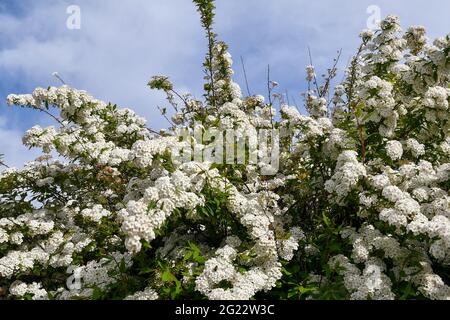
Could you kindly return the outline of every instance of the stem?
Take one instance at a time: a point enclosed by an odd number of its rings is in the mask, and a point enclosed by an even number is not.
[[[330,70],[331,74],[329,72],[329,76],[326,80],[324,85],[323,90],[321,93],[321,96],[325,95],[325,93],[327,93],[332,79],[334,78],[333,73],[335,73],[336,69],[336,67],[340,59],[342,53],[342,49],[341,48],[338,52],[338,54],[332,67]]]
[[[267,70],[267,83],[268,95],[269,103],[272,107],[271,89],[270,84],[270,65],[268,65]]]
[[[251,96],[251,93],[249,87],[246,71],[244,61],[242,56],[240,57],[243,70],[244,77],[246,85],[246,89],[247,89],[248,96]]]
[[[270,110],[270,116],[272,131],[274,128],[273,118],[272,111],[272,107],[273,105],[271,95],[272,95],[271,93],[270,76],[270,65],[268,65],[267,74],[267,79],[268,95]]]
[[[214,80],[214,75],[212,62],[213,58],[214,38],[212,31],[210,26],[207,27],[208,47],[208,52],[209,50],[208,59],[208,69],[210,78],[210,82],[212,98],[212,106],[215,107],[216,103],[215,87]]]
[[[353,112],[357,125],[359,138],[361,145],[361,152],[362,162],[365,163],[366,153],[366,148],[363,133],[363,127],[358,118],[356,114],[356,108],[358,104],[358,101],[354,102],[353,99],[353,94],[355,85],[356,77],[356,69],[359,57],[364,47],[365,43],[364,43],[359,46],[356,56],[353,59],[351,63],[349,86],[347,90],[347,100],[349,111]]]
[[[0,166],[3,166],[7,168],[9,168],[11,167],[7,165],[7,164],[0,160]]]
[[[162,136],[161,133],[155,131],[150,128],[147,127],[146,129],[151,133],[155,134],[159,136]]]
[[[316,76],[314,71],[314,82],[317,92],[318,95],[320,95],[320,91],[317,81]],[[308,53],[311,67],[312,65],[313,67],[313,64],[311,52],[309,45],[308,47]]]

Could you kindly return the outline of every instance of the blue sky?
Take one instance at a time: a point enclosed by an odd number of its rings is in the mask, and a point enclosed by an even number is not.
[[[169,75],[180,91],[188,91],[199,97],[202,93],[202,62],[205,49],[205,39],[193,4],[187,0],[0,0],[0,153],[4,153],[9,164],[21,166],[24,161],[33,159],[37,152],[30,152],[20,145],[21,135],[34,124],[48,125],[52,122],[40,114],[31,111],[8,108],[4,102],[8,93],[29,93],[37,86],[60,85],[51,75],[55,70],[72,86],[86,90],[98,98],[132,108],[147,118],[150,126],[157,129],[167,126],[155,107],[165,105],[162,94],[147,89],[146,84],[152,75],[161,74]],[[319,74],[329,67],[338,49],[343,48],[343,55],[339,66],[341,72],[358,45],[358,33],[366,27],[369,16],[366,9],[371,5],[379,6],[382,16],[392,13],[400,16],[404,28],[410,25],[425,25],[430,39],[450,32],[450,1],[444,0],[339,0],[318,0],[314,1],[292,0],[217,0],[216,30],[229,45],[235,62],[235,80],[243,86],[240,56],[244,58],[252,94],[265,94],[267,64],[271,66],[272,79],[280,83],[280,91],[288,91],[291,98],[301,103],[300,91],[305,90],[304,68],[308,63],[307,46],[311,48],[313,59]],[[68,5],[78,5],[81,10],[81,30],[66,29]]]

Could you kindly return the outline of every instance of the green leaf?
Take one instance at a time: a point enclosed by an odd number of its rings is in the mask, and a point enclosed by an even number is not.
[[[331,223],[329,219],[325,214],[325,212],[322,212],[323,221],[327,227],[330,227],[331,225]]]

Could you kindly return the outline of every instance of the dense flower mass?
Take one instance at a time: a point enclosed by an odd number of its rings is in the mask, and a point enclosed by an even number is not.
[[[243,96],[239,87],[232,79],[232,60],[225,44],[216,40],[206,1],[195,1],[202,16],[202,24],[208,32],[210,49],[205,62],[205,102],[177,93],[167,77],[157,76],[150,81],[149,87],[164,91],[174,111],[170,129],[156,132],[146,127],[146,121],[131,111],[97,100],[85,92],[68,87],[37,89],[30,95],[9,95],[8,103],[51,114],[58,122],[49,128],[33,127],[22,138],[26,146],[42,149],[43,155],[21,169],[3,169],[0,176],[0,299],[203,299],[299,298],[304,299],[450,299],[449,275],[450,257],[450,81],[450,35],[428,43],[424,27],[412,27],[402,34],[397,16],[389,16],[381,22],[381,30],[361,33],[362,44],[350,64],[343,82],[338,85],[327,102],[333,71],[322,86],[312,86],[304,96],[307,115],[284,103],[276,91],[276,83],[269,80],[270,96],[267,102],[262,96]],[[173,150],[207,150],[217,138],[180,135],[191,129],[224,131],[232,128],[237,136],[255,140],[259,129],[279,129],[279,167],[271,171],[264,161],[249,161],[272,149],[271,145],[246,153],[247,161],[217,163],[206,157],[175,157]],[[314,66],[307,66],[306,81],[317,84]]]

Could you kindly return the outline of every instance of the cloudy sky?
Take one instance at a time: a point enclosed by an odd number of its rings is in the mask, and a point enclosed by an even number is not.
[[[180,92],[189,91],[200,98],[202,83],[202,63],[206,42],[193,4],[187,0],[0,0],[0,153],[6,154],[6,162],[17,167],[37,155],[21,146],[21,137],[24,131],[35,124],[50,125],[50,120],[35,112],[7,107],[4,100],[9,93],[30,93],[36,86],[46,87],[60,84],[51,74],[56,70],[69,85],[88,91],[98,98],[132,108],[147,118],[150,126],[157,129],[167,126],[155,107],[165,105],[162,94],[148,90],[146,84],[152,75],[163,74],[170,76]],[[279,82],[281,91],[287,91],[292,100],[301,101],[300,92],[305,89],[304,66],[308,64],[307,47],[311,47],[314,63],[320,73],[330,66],[337,50],[342,48],[343,54],[339,67],[342,71],[358,44],[358,34],[372,19],[374,5],[378,8],[382,16],[393,13],[400,16],[403,27],[414,25],[426,25],[430,39],[450,32],[449,18],[450,1],[446,0],[314,0],[217,0],[216,30],[229,45],[235,61],[235,80],[243,85],[240,56],[245,60],[251,93],[265,93],[267,64],[271,66],[272,79]],[[67,8],[71,5],[78,5],[81,11],[81,29],[72,30],[67,28]]]

